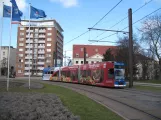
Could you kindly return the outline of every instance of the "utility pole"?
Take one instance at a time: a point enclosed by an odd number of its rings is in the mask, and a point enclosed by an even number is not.
[[[65,60],[64,66],[66,66],[66,50],[65,52],[65,58],[64,56]]]
[[[132,28],[133,30],[132,25],[132,10],[131,7],[128,11],[129,26],[129,71],[130,75],[129,84],[129,88],[133,87],[133,32]]]
[[[84,47],[84,64],[86,64],[86,47]]]

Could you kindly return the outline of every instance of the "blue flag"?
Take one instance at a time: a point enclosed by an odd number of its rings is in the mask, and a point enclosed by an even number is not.
[[[46,15],[44,11],[33,7],[31,5],[30,12],[31,10],[30,14],[30,18],[36,18],[34,19],[45,18],[46,16]]]
[[[9,6],[3,5],[3,17],[11,17],[11,7]]]
[[[23,14],[19,9],[17,5],[15,0],[11,0],[10,2],[12,3],[12,23],[16,23],[21,21],[21,18],[20,18]]]

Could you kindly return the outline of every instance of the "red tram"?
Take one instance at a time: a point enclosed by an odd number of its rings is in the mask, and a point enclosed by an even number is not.
[[[102,62],[100,63],[88,64],[80,65],[76,65],[72,66],[62,67],[58,70],[53,73],[52,76],[52,81],[59,81],[70,82],[74,83],[87,84],[99,86],[114,87],[125,87],[126,85],[124,74],[125,72],[124,67],[124,63],[116,62]]]

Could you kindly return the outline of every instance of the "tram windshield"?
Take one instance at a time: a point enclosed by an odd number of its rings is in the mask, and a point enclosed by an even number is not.
[[[124,69],[115,69],[115,76],[124,76]]]

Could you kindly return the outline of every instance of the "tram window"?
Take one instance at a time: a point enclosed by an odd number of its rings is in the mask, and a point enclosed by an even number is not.
[[[100,81],[101,83],[104,79],[104,72],[105,71],[101,70],[101,74]]]
[[[125,67],[122,65],[115,65],[115,68],[118,69],[123,69]]]
[[[108,78],[114,78],[114,69],[112,68],[113,69],[109,69],[108,72]]]
[[[68,71],[66,72],[67,76],[65,77],[70,77],[70,71]]]
[[[87,70],[87,76],[91,76],[91,70]]]
[[[86,77],[86,70],[82,70],[84,71],[81,71],[82,75],[82,77]]]

